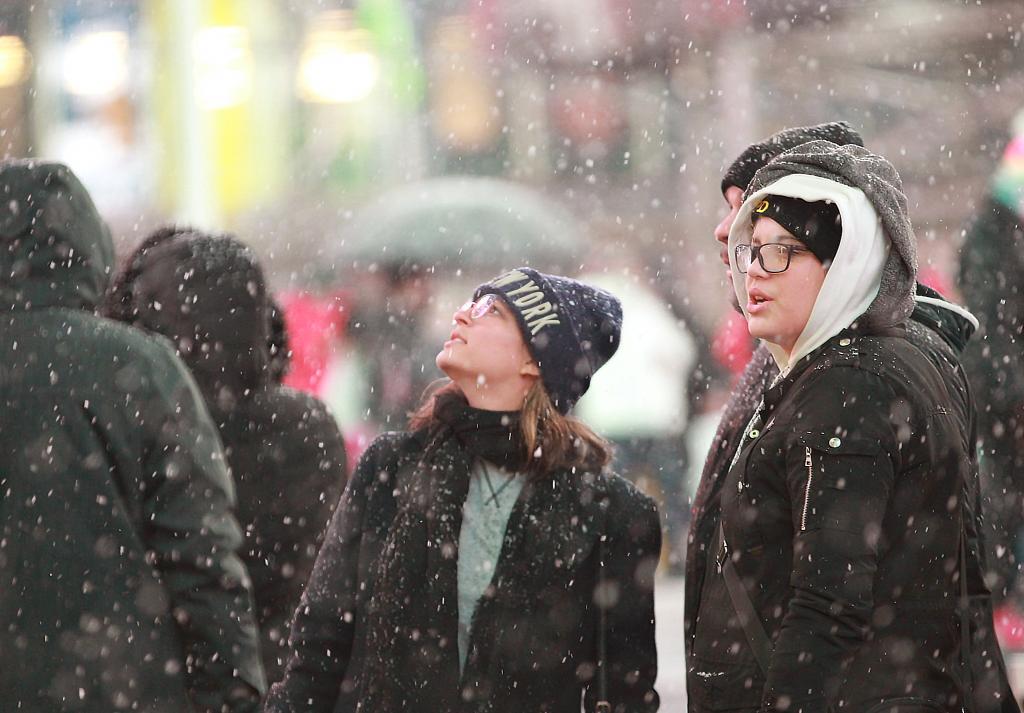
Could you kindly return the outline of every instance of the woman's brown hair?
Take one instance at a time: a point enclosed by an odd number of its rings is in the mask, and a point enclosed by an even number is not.
[[[527,470],[532,477],[540,477],[561,469],[573,469],[586,472],[600,471],[612,461],[613,447],[582,421],[574,417],[562,414],[555,407],[538,378],[527,393],[520,415],[520,428],[523,441],[528,453]],[[437,425],[435,410],[439,402],[454,396],[465,397],[454,382],[440,380],[429,388],[419,408],[410,415],[409,430],[430,430]]]

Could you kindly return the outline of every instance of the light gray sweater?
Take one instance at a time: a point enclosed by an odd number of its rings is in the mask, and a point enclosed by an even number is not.
[[[463,518],[459,541],[458,578],[458,611],[459,617],[458,644],[461,671],[465,667],[474,615],[479,600],[491,583],[499,558],[509,517],[526,481],[525,475],[502,470],[495,466],[478,460],[471,471],[468,493],[463,508]]]

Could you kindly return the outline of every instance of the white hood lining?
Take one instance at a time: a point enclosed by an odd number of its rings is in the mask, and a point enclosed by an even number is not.
[[[836,204],[841,216],[843,231],[837,253],[827,273],[806,325],[789,355],[776,344],[765,342],[784,375],[790,366],[854,323],[868,308],[878,294],[883,270],[891,249],[891,242],[872,204],[860,189],[817,176],[802,174],[790,174],[751,195],[742,205],[731,228],[728,243],[734,290],[745,317],[747,298],[744,275],[740,273],[735,262],[735,245],[751,242],[753,230],[749,218],[754,207],[765,195],[778,195],[812,201],[829,201]]]

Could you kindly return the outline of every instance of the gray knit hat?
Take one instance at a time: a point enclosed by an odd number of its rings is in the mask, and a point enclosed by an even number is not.
[[[745,191],[756,172],[772,159],[782,153],[799,145],[816,140],[825,140],[840,145],[852,144],[864,147],[863,139],[845,120],[809,126],[788,128],[771,135],[762,141],[751,145],[736,158],[724,174],[721,185],[723,195],[729,187],[736,186]]]

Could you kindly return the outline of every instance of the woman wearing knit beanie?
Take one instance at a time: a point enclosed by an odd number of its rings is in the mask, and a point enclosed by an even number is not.
[[[292,654],[283,680],[272,689],[265,711],[297,711],[466,711],[579,713],[582,698],[586,711],[656,712],[653,577],[660,549],[659,517],[652,502],[608,469],[610,446],[569,413],[595,373],[617,350],[622,314],[616,297],[570,279],[518,268],[479,287],[469,302],[455,312],[452,333],[436,360],[450,381],[430,395],[412,418],[408,432],[381,435],[362,458],[341,501],[294,622],[291,637]]]
[[[781,371],[746,428],[721,490],[721,518],[701,599],[723,603],[702,609],[695,623],[690,694],[697,710],[892,712],[975,709],[970,669],[965,664],[971,644],[965,613],[957,608],[971,596],[964,523],[969,517],[964,496],[972,476],[969,394],[955,389],[934,359],[944,352],[921,349],[907,334],[924,328],[909,319],[914,308],[917,255],[900,180],[892,164],[860,147],[814,141],[781,154],[757,172],[729,235],[733,285],[752,334],[764,341]]]

